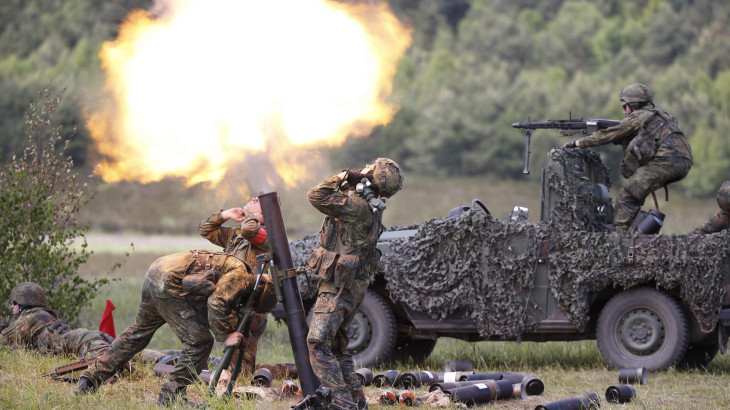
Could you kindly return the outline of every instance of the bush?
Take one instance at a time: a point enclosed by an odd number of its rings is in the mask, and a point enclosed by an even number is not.
[[[39,93],[38,101],[32,101],[25,117],[27,145],[21,156],[13,155],[11,161],[0,167],[0,207],[3,211],[0,228],[0,300],[8,301],[11,290],[18,282],[29,281],[37,283],[45,290],[50,306],[68,320],[75,319],[81,308],[88,304],[98,289],[110,280],[104,279],[85,280],[78,275],[78,267],[87,261],[92,252],[87,249],[85,235],[89,225],[79,226],[76,219],[79,209],[93,198],[93,192],[90,182],[78,182],[78,175],[73,169],[73,160],[65,155],[70,143],[70,138],[62,136],[61,125],[52,124],[54,112],[61,100],[61,96],[51,97],[49,90]]]

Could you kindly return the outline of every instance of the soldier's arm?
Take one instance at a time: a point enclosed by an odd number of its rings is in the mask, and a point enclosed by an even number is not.
[[[254,282],[254,278],[246,264],[242,261],[234,257],[228,257],[222,267],[222,275],[216,284],[216,288],[209,297],[207,302],[208,306],[208,320],[211,331],[217,341],[223,342],[235,329],[227,318],[229,315],[252,289]]]
[[[714,233],[719,232],[729,227],[730,220],[729,216],[727,212],[720,212],[711,217],[705,224],[700,227],[696,228],[692,233],[699,234],[710,234]]]
[[[241,227],[241,235],[253,245],[260,248],[268,250],[268,245],[267,234],[265,228],[261,226],[257,215],[249,215],[244,218]]]
[[[308,192],[308,198],[311,204],[317,209],[324,214],[347,221],[357,220],[364,208],[353,203],[352,197],[358,197],[355,193],[339,190],[343,180],[341,174],[333,177],[326,180]],[[366,207],[365,201],[359,201]]]
[[[200,223],[198,227],[198,231],[201,236],[207,239],[212,243],[218,246],[225,247],[231,237],[235,235],[235,228],[223,227],[222,225],[229,219],[222,217],[222,211],[211,215]]]
[[[577,140],[578,147],[583,148],[605,145],[611,143],[620,141],[635,136],[641,128],[641,121],[638,116],[633,114],[626,117],[617,125],[606,129],[600,130],[590,135]]]

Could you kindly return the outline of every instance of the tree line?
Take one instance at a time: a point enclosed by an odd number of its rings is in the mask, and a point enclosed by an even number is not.
[[[730,0],[640,0],[629,2],[614,0],[576,1],[554,0],[388,0],[398,17],[413,27],[413,44],[399,63],[392,100],[400,109],[390,124],[374,129],[369,138],[351,139],[345,146],[331,150],[331,156],[344,164],[362,163],[382,154],[396,159],[408,172],[476,176],[492,174],[513,179],[521,175],[524,150],[522,134],[510,126],[514,121],[556,119],[575,117],[620,119],[623,115],[617,96],[624,84],[642,82],[653,88],[656,104],[676,117],[691,142],[696,162],[688,177],[679,184],[691,195],[713,195],[730,173],[729,148],[722,135],[730,128]],[[55,115],[68,127],[83,124],[80,112],[86,97],[84,84],[103,82],[97,55],[101,42],[115,38],[119,22],[131,8],[148,8],[150,1],[132,0],[78,0],[73,2],[30,0],[8,0],[0,3],[0,153],[6,162],[10,153],[23,151],[23,113],[34,93],[50,84],[68,89],[66,102]],[[533,139],[533,153],[543,153],[565,141],[553,133],[541,130]],[[69,152],[79,165],[84,163],[88,136],[82,125]],[[621,152],[617,146],[603,149],[608,165],[617,170]]]

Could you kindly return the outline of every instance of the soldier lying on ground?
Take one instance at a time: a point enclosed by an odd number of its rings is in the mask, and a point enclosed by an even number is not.
[[[256,256],[269,251],[269,245],[265,228],[262,211],[257,197],[253,197],[242,208],[236,207],[221,211],[213,214],[199,224],[198,229],[199,234],[214,244],[223,247],[226,254],[235,256],[244,261],[251,267],[256,267]],[[251,317],[250,334],[246,342],[241,371],[246,375],[252,375],[255,369],[255,364],[258,340],[265,330],[267,325],[267,313],[261,314],[256,313]],[[241,222],[240,226],[234,227],[226,227],[222,226],[228,219],[237,222]],[[235,327],[238,318],[234,315],[229,318]],[[238,349],[230,362],[235,364]]]
[[[182,354],[168,380],[162,385],[158,400],[161,405],[168,405],[178,397],[183,401],[187,387],[205,367],[215,339],[227,346],[237,346],[245,339],[231,324],[228,317],[245,299],[253,289],[255,280],[250,268],[245,262],[233,256],[209,251],[190,251],[164,256],[153,262],[145,276],[140,304],[135,323],[116,338],[110,347],[81,377],[75,390],[76,394],[94,393],[101,384],[115,373],[129,360],[147,346],[157,329],[167,323],[183,344]],[[276,301],[270,279],[264,276],[254,297],[258,300],[254,310],[260,313],[269,313]]]
[[[717,196],[717,201],[721,211],[714,215],[702,226],[695,229],[692,233],[699,234],[709,234],[719,232],[730,227],[730,181],[725,181],[719,190]]]

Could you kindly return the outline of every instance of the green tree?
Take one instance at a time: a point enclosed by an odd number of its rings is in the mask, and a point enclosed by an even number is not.
[[[0,300],[7,301],[14,284],[25,281],[34,281],[44,288],[50,305],[69,320],[73,320],[82,308],[94,297],[97,290],[110,280],[104,278],[91,280],[82,279],[78,273],[78,267],[87,261],[92,252],[87,249],[85,234],[88,228],[77,223],[76,214],[93,196],[90,183],[78,181],[78,175],[73,169],[73,161],[66,152],[70,144],[69,138],[62,136],[61,127],[53,122],[54,112],[61,101],[61,95],[52,98],[47,89],[36,101],[32,101],[25,116],[27,145],[22,155],[13,155],[12,159],[0,169],[0,205],[4,214],[0,221],[0,276]],[[80,249],[75,245],[80,241]]]

